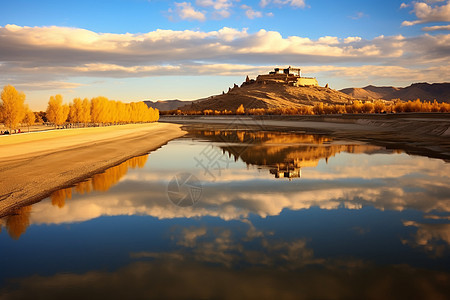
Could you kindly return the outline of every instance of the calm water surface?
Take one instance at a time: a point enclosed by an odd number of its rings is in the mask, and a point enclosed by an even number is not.
[[[445,299],[450,293],[450,165],[441,160],[409,155],[401,151],[355,142],[338,140],[325,136],[292,133],[225,130],[191,130],[188,136],[173,141],[148,155],[134,158],[74,186],[54,192],[50,197],[36,204],[19,209],[15,215],[0,219],[0,299],[33,298],[78,298],[87,295],[97,298],[282,298],[300,299],[305,298],[414,298]]]

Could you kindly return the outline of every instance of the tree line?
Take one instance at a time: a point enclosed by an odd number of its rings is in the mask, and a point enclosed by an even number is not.
[[[321,102],[317,103],[313,106],[290,107],[268,108],[245,108],[242,104],[235,110],[211,110],[213,109],[183,111],[179,110],[162,111],[160,115],[240,115],[244,114],[249,115],[312,115],[335,114],[366,114],[377,113],[375,114],[390,113],[417,112],[450,112],[450,103],[440,103],[435,100],[433,102],[427,101],[422,101],[418,99],[414,101],[402,101],[398,99],[391,101],[377,100],[373,102],[369,102],[355,101],[350,104],[329,104]]]
[[[159,110],[149,107],[143,102],[124,103],[120,101],[109,100],[105,97],[95,97],[90,100],[88,99],[75,98],[70,104],[63,104],[63,99],[61,95],[51,96],[45,113],[41,112],[35,114],[28,106],[25,102],[26,97],[24,93],[16,90],[12,85],[6,85],[1,92],[0,115],[0,120],[10,131],[24,125],[29,127],[35,123],[36,119],[40,120],[45,119],[56,127],[68,123],[85,126],[89,124],[105,125],[134,123],[153,122],[158,121],[159,117]]]
[[[50,98],[46,112],[46,117],[48,121],[56,126],[62,125],[68,122],[72,124],[82,124],[85,126],[88,124],[100,124],[105,125],[152,122],[158,121],[159,117],[159,110],[149,107],[143,102],[124,103],[120,101],[110,100],[103,96],[92,98],[91,100],[78,98],[73,99],[73,102],[68,105],[62,104],[63,100],[61,95],[57,95]]]

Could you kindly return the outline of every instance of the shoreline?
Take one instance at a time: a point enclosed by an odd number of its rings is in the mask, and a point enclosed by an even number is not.
[[[181,124],[185,126],[200,126],[206,124],[225,129],[249,129],[265,131],[271,131],[275,130],[303,132],[309,134],[326,134],[337,138],[355,140],[369,143],[391,149],[401,149],[410,154],[442,159],[450,163],[450,113],[404,113],[400,114],[363,114],[299,116],[293,115],[270,115],[260,116],[244,115],[214,116],[161,116],[160,122],[167,122]]]
[[[266,131],[292,131],[310,134],[324,134],[343,139],[356,140],[392,149],[401,149],[409,154],[441,159],[450,163],[450,114],[409,114],[402,116],[394,115],[297,116],[163,116],[158,123],[121,125],[101,127],[66,129],[0,137],[0,217],[10,214],[18,207],[35,203],[50,195],[53,191],[70,186],[129,159],[155,150],[171,140],[182,136],[188,133],[181,128],[190,127],[229,130],[244,129]]]
[[[103,127],[69,129],[49,131],[30,134],[21,134],[1,137],[0,144],[0,217],[9,214],[19,207],[37,202],[48,196],[55,190],[73,185],[75,183],[83,180],[134,157],[145,154],[157,149],[173,139],[183,136],[187,133],[181,129],[181,125],[162,123],[148,123],[146,124],[134,124]]]

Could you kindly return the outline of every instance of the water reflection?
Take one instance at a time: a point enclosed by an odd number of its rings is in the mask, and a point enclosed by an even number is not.
[[[121,178],[126,175],[129,169],[142,168],[145,166],[148,158],[148,154],[132,158],[116,166],[109,168],[102,173],[96,174],[93,177],[78,183],[73,187],[56,190],[50,195],[51,203],[54,206],[60,208],[64,208],[68,199],[72,199],[73,192],[80,194],[87,194],[95,191],[106,192],[113,186],[119,182]],[[4,223],[11,238],[18,240],[30,224],[30,217],[33,205],[29,206],[25,206],[15,210],[12,214],[0,220],[0,233],[1,231],[2,223]]]
[[[115,296],[126,292],[131,299],[151,296],[159,298],[299,298],[299,293],[307,298],[393,298],[418,297],[434,299],[445,298],[449,291],[450,239],[450,165],[440,160],[408,155],[399,151],[386,150],[382,147],[334,139],[330,137],[290,133],[195,130],[188,137],[173,141],[150,155],[133,159],[69,188],[57,191],[48,199],[21,209],[0,222],[15,241],[5,240],[5,234],[0,235],[0,242],[5,242],[4,257],[0,256],[0,264],[10,271],[0,279],[15,278],[11,288],[2,290],[18,298],[32,291],[40,297],[56,297],[69,288],[78,299],[86,292]],[[167,184],[179,172],[190,172],[202,181],[203,188],[201,200],[193,207],[176,207],[167,199]],[[214,180],[197,165],[195,159],[206,147],[216,150],[233,161]],[[278,180],[273,172],[298,171],[302,180]],[[32,243],[32,250],[26,248],[33,239],[45,239],[46,243]]]
[[[401,150],[387,151],[385,148],[371,145],[361,144],[353,142],[345,144],[341,141],[336,141],[331,137],[318,135],[278,132],[256,132],[244,130],[200,130],[192,129],[188,131],[191,136],[200,139],[205,139],[218,144],[220,148],[236,161],[241,158],[247,165],[253,165],[268,168],[275,178],[301,178],[301,167],[316,167],[320,160],[324,159],[327,163],[330,157],[333,157],[342,152],[355,154],[394,153],[402,153]]]
[[[314,207],[331,210],[343,207],[354,210],[366,207],[374,207],[381,210],[395,210],[400,211],[412,209],[428,213],[428,218],[436,216],[436,212],[450,213],[450,186],[450,165],[440,160],[411,156],[395,151],[388,151],[381,147],[337,140],[328,137],[289,133],[248,133],[220,131],[192,131],[190,136],[203,141],[191,143],[188,138],[171,142],[160,151],[132,159],[78,184],[74,187],[57,191],[51,195],[51,202],[43,201],[34,205],[30,224],[57,224],[87,221],[101,216],[130,215],[147,215],[163,219],[212,216],[227,220],[242,220],[253,214],[263,217],[279,215],[285,209],[294,210],[307,209]],[[195,207],[178,209],[167,200],[167,185],[174,175],[184,171],[190,172],[203,181],[202,199]],[[193,158],[201,152],[205,146],[218,148],[227,156],[232,157],[237,161],[213,180],[197,167]],[[274,180],[270,172],[275,167],[281,170],[292,163],[302,168],[302,180],[293,184]],[[127,175],[128,168],[137,168],[132,172]],[[148,158],[150,167],[143,169]],[[65,205],[69,199],[71,204]]]
[[[325,269],[317,268],[305,268],[299,271],[268,270],[259,268],[242,270],[235,272],[211,265],[192,262],[186,260],[180,261],[169,260],[137,261],[124,266],[113,272],[95,270],[84,273],[56,274],[50,277],[34,276],[18,281],[17,285],[20,289],[9,291],[8,295],[13,299],[26,299],[31,294],[40,299],[60,299],[63,294],[65,299],[79,299],[89,295],[101,295],[101,298],[115,299],[125,295],[130,299],[437,299],[447,299],[449,275],[445,273],[412,268],[404,265],[396,266],[361,266],[356,263],[354,267],[344,268],[336,265]]]
[[[433,256],[442,257],[448,248],[450,244],[450,224],[433,224],[421,223],[414,221],[404,221],[403,224],[405,226],[409,226],[417,228],[417,231],[408,239],[402,239],[402,243],[417,248],[422,249]]]
[[[27,228],[30,224],[30,215],[32,206],[25,206],[15,210],[13,214],[9,216],[6,220],[6,226],[8,233],[10,237],[16,240],[20,238],[21,235],[25,232]]]
[[[87,194],[96,191],[105,192],[118,183],[127,173],[129,168],[133,169],[138,168],[143,168],[147,162],[148,154],[144,155],[132,158],[116,166],[109,168],[102,173],[96,174],[93,177],[78,183],[73,187],[58,190],[52,193],[50,197],[53,205],[61,208],[65,206],[65,199],[72,199],[72,190],[79,194]]]

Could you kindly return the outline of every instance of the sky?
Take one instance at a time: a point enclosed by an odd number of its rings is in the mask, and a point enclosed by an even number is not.
[[[125,102],[147,100],[193,100],[221,93],[234,84],[240,84],[248,74],[252,78],[270,71],[275,67],[300,66],[303,75],[317,77],[320,85],[328,84],[335,89],[373,85],[406,86],[416,82],[450,82],[450,0],[397,1],[393,0],[262,0],[258,1],[236,0],[183,0],[173,1],[151,0],[68,0],[64,1],[44,0],[3,1],[0,13],[0,86],[11,84],[26,94],[28,103],[33,110],[45,110],[49,97],[60,93],[67,103],[77,97],[88,98],[103,96]]]

